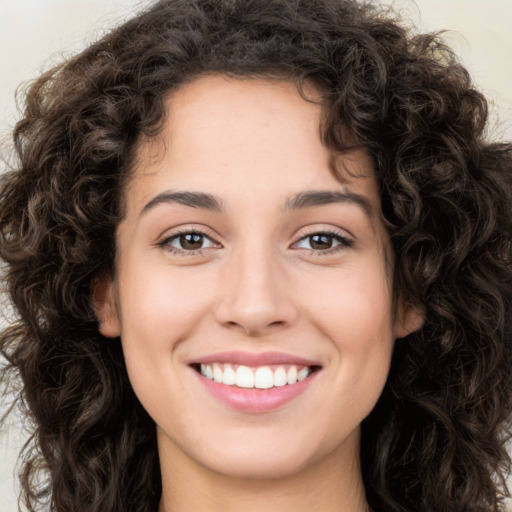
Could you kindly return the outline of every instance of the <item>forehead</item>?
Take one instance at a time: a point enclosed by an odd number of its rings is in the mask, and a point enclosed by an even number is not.
[[[165,100],[166,118],[159,136],[142,140],[139,145],[138,155],[140,164],[148,163],[148,158],[163,156],[166,150],[179,153],[186,147],[193,145],[203,150],[209,150],[217,156],[227,155],[226,146],[231,144],[248,150],[256,144],[268,148],[270,142],[284,142],[283,138],[295,139],[295,146],[299,147],[305,138],[308,142],[320,142],[319,126],[321,111],[320,98],[313,88],[309,87],[306,92],[312,101],[307,101],[302,97],[294,83],[288,81],[245,78],[232,79],[224,75],[213,74],[199,77],[171,92]],[[274,129],[278,124],[281,131],[280,137]],[[220,151],[212,151],[217,147]]]
[[[199,78],[171,93],[166,100],[166,119],[158,136],[140,143],[132,183],[139,187],[144,183],[148,195],[160,193],[164,188],[208,190],[213,193],[223,195],[235,192],[248,194],[248,198],[270,198],[277,192],[287,196],[305,189],[356,189],[368,195],[374,203],[380,201],[370,157],[365,150],[355,150],[334,157],[322,142],[320,129],[323,112],[319,96],[311,86],[304,91],[312,101],[305,101],[293,82],[252,79],[234,79],[221,75],[212,75]],[[333,160],[336,164],[337,172],[333,172]]]

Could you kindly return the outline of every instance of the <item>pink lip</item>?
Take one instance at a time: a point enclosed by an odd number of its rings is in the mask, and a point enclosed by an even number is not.
[[[234,409],[245,412],[256,413],[268,412],[280,408],[304,392],[314,380],[319,372],[315,372],[303,380],[292,385],[288,385],[267,389],[243,388],[222,384],[204,377],[193,370],[196,376],[207,391],[213,395],[216,399]]]
[[[305,379],[294,384],[267,389],[241,388],[216,382],[203,376],[195,370],[192,370],[196,377],[206,390],[218,400],[231,408],[245,412],[260,413],[278,409],[303,393],[314,381],[319,372],[314,372]],[[284,353],[276,352],[252,353],[237,351],[229,351],[212,354],[192,360],[189,365],[220,363],[227,363],[252,367],[268,365],[284,364],[314,367],[320,366],[318,362]]]
[[[230,351],[226,352],[222,352],[206,355],[190,361],[188,365],[196,364],[227,363],[247,366],[251,367],[280,364],[290,364],[302,366],[320,366],[319,362],[311,360],[288,354],[279,352],[273,352],[253,353],[238,351]]]

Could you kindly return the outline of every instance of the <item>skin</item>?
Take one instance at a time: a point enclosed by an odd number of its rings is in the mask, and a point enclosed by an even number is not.
[[[184,86],[168,98],[169,115],[159,137],[141,144],[133,178],[125,192],[126,215],[119,227],[116,278],[97,283],[94,295],[102,333],[109,337],[121,336],[127,369],[136,394],[157,425],[163,487],[160,511],[351,511],[367,510],[359,463],[360,424],[378,401],[388,374],[394,340],[421,326],[421,313],[411,308],[393,307],[391,280],[392,253],[381,216],[379,191],[369,158],[362,150],[339,157],[340,168],[357,177],[336,178],[329,166],[329,151],[322,145],[319,134],[321,107],[302,98],[292,83],[229,79],[223,76],[206,76]],[[318,361],[322,368],[302,394],[278,409],[262,413],[242,412],[218,401],[207,392],[189,363],[193,359],[229,349],[254,353],[277,351]],[[357,194],[360,199],[296,208],[285,207],[290,197],[311,190]],[[157,195],[178,190],[216,195],[223,211],[184,205]],[[201,250],[190,250],[176,232],[202,231]],[[311,234],[332,233],[315,245]]]

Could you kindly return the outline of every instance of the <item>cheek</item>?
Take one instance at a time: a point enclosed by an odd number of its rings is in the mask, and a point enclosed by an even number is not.
[[[209,288],[204,281],[204,277],[190,272],[188,276],[181,272],[171,272],[166,265],[138,265],[135,273],[133,267],[124,262],[124,266],[119,268],[118,277],[118,295],[123,299],[119,301],[121,321],[121,336],[125,361],[129,378],[136,395],[153,418],[160,418],[163,400],[169,406],[164,409],[171,412],[180,406],[175,397],[188,392],[182,388],[182,384],[175,371],[182,363],[181,341],[189,338],[207,316],[211,308],[211,298],[203,291]],[[163,398],[161,390],[167,390]]]
[[[354,268],[346,271],[336,282],[341,284],[334,285],[332,280],[317,281],[317,291],[320,285],[323,291],[316,296],[323,298],[315,301],[314,306],[310,313],[316,328],[333,346],[333,357],[337,373],[332,376],[334,385],[349,403],[353,403],[356,408],[363,407],[363,416],[369,413],[380,394],[387,378],[394,344],[392,298],[385,274],[378,271],[359,272]]]
[[[336,277],[329,275],[315,281],[315,295],[304,290],[304,294],[316,297],[311,302],[311,317],[316,320],[319,327],[328,330],[330,338],[344,345],[348,343],[356,345],[353,349],[365,350],[374,345],[393,337],[393,320],[391,292],[384,274],[374,267],[369,269],[345,268]],[[353,343],[358,340],[357,344]]]
[[[137,273],[131,272],[128,266],[123,273],[127,278],[123,280],[121,274],[119,279],[120,285],[119,294],[122,298],[121,307],[122,328],[125,336],[136,337],[150,343],[161,337],[169,342],[175,332],[177,338],[184,335],[183,329],[193,328],[197,323],[199,318],[204,316],[210,308],[212,284],[205,274],[189,269],[181,269],[174,272],[164,265],[154,265],[142,270],[140,266]],[[146,335],[152,334],[150,338],[145,339]]]
[[[118,275],[119,286],[118,290],[121,321],[121,336],[125,361],[130,380],[137,396],[148,410],[159,410],[160,406],[157,402],[159,388],[175,389],[181,385],[176,379],[175,372],[169,370],[180,365],[183,353],[181,341],[190,338],[193,334],[211,315],[211,298],[207,290],[216,288],[204,281],[206,277],[192,271],[185,276],[185,272],[172,272],[164,265],[137,266],[136,272],[125,262],[124,266],[119,268]]]

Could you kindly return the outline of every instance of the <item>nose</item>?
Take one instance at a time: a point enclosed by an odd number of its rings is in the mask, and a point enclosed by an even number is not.
[[[259,337],[292,324],[298,317],[297,308],[293,300],[286,271],[276,257],[269,256],[270,251],[265,251],[261,249],[257,251],[241,250],[226,263],[221,286],[219,293],[220,297],[215,313],[217,319],[223,326],[238,330],[251,337]]]

